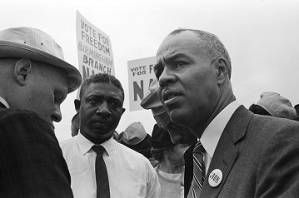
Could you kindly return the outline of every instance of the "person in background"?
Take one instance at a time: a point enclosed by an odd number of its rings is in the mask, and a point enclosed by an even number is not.
[[[74,197],[81,198],[134,198],[157,198],[160,192],[160,186],[157,175],[149,161],[144,156],[121,144],[114,140],[113,135],[122,115],[125,110],[123,107],[124,95],[124,91],[121,84],[118,79],[111,75],[107,74],[97,74],[85,80],[82,85],[80,91],[79,100],[76,100],[76,108],[78,110],[80,121],[80,130],[78,135],[61,143],[61,147],[71,175]]]
[[[193,173],[193,160],[192,156],[193,154],[193,150],[198,139],[192,134],[188,128],[177,124],[171,121],[168,112],[167,107],[162,103],[161,98],[161,90],[159,85],[157,79],[154,79],[150,86],[150,91],[147,96],[142,99],[141,106],[145,109],[151,109],[153,116],[156,121],[158,126],[168,131],[171,140],[173,144],[180,144],[189,145],[189,148],[185,151],[184,156],[185,167],[184,174],[188,176],[184,178],[184,184],[190,182],[190,177]],[[184,191],[185,195],[187,193]]]
[[[168,131],[170,135],[171,141],[175,144],[181,143],[183,144],[192,145],[196,143],[196,137],[189,132],[185,132],[189,130],[189,129],[181,125],[179,125],[171,121],[167,111],[168,111],[166,106],[161,102],[160,95],[160,87],[156,78],[151,83],[149,89],[150,91],[148,95],[143,98],[140,105],[145,109],[151,109],[153,116],[156,121],[158,126]]]
[[[276,117],[285,118],[293,120],[295,120],[297,116],[296,110],[292,105],[289,99],[286,98],[275,92],[263,92],[260,97],[259,102],[258,100],[256,104],[252,104],[249,108],[249,110],[256,114],[263,115],[268,115]]]
[[[144,127],[141,122],[133,122],[119,135],[119,142],[132,149],[140,153],[146,157],[147,159],[151,159],[151,136],[147,133],[146,132]]]
[[[152,134],[152,154],[154,159],[158,162],[155,167],[156,171],[158,175],[161,186],[161,193],[160,198],[184,198],[184,153],[188,147],[188,145],[182,144],[175,144],[171,141],[169,133],[165,130],[161,128],[155,123]]]
[[[296,111],[296,119],[294,120],[299,121],[299,104],[296,104],[294,107]]]
[[[67,167],[57,140],[55,136],[53,122],[59,122],[62,118],[60,106],[68,94],[78,88],[82,80],[79,71],[73,66],[63,60],[63,52],[61,47],[47,34],[39,29],[28,27],[17,27],[7,29],[0,31],[0,148],[1,152],[0,159],[0,197],[11,198],[21,197],[26,198],[40,197],[45,198],[69,198],[73,197],[70,185],[70,176]]]
[[[298,156],[299,148],[299,123],[290,120],[269,116],[264,116],[253,114],[237,101],[234,95],[231,82],[231,61],[228,53],[221,41],[215,35],[201,30],[183,29],[178,29],[171,32],[163,41],[156,54],[157,62],[154,69],[160,85],[162,102],[167,108],[169,117],[173,123],[187,127],[192,134],[199,139],[193,150],[193,165],[192,174],[186,175],[188,182],[185,182],[185,197],[193,197],[249,198],[253,197],[257,198],[298,197],[299,191],[299,160]]]

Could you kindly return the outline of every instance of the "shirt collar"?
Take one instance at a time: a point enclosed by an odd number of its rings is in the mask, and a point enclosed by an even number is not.
[[[231,117],[234,112],[240,105],[238,101],[233,101],[233,102],[226,106],[212,121],[205,130],[202,135],[200,139],[200,141],[209,156],[212,158],[219,140],[225,127],[229,121]]]
[[[82,135],[80,131],[79,132],[77,136],[75,136],[77,143],[78,141],[79,149],[82,155],[84,155],[89,152],[90,152],[92,148],[95,144]],[[105,149],[106,152],[108,156],[112,154],[115,150],[116,142],[113,138],[112,136],[111,138],[101,144]]]
[[[3,104],[6,108],[10,108],[10,107],[6,100],[0,96],[0,103]]]

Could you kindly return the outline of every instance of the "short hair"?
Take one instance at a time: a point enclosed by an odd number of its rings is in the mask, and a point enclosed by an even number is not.
[[[200,40],[205,42],[205,45],[201,47],[206,50],[206,52],[207,54],[211,60],[212,60],[219,57],[223,57],[227,62],[229,78],[231,78],[231,60],[227,51],[224,45],[223,44],[216,35],[213,34],[205,31],[192,29],[185,29],[179,28],[181,29],[177,29],[171,32],[169,35],[175,35],[185,31],[189,31],[193,32],[198,36]]]
[[[124,91],[122,86],[119,80],[115,77],[109,74],[99,73],[94,75],[93,75],[84,80],[81,86],[79,95],[80,101],[81,99],[83,94],[87,86],[88,86],[92,83],[102,83],[111,84],[118,88],[121,92],[124,100]]]

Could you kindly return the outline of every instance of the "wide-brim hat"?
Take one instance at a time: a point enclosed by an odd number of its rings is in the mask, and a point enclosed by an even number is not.
[[[168,114],[160,99],[160,87],[157,79],[154,79],[150,85],[150,91],[142,100],[140,105],[145,109],[151,109],[153,114],[153,116],[157,123],[160,127],[166,128],[169,123],[171,122]]]
[[[25,27],[19,27],[15,28],[11,28],[0,31],[0,58],[27,58],[39,62],[46,63],[54,67],[61,69],[65,74],[67,79],[68,85],[68,92],[71,92],[75,90],[80,86],[82,79],[80,72],[72,65],[64,61],[63,52],[61,47],[55,42],[53,38],[44,32],[40,30],[35,28]]]

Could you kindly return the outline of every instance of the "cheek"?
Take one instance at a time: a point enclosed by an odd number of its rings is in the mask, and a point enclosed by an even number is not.
[[[208,103],[215,98],[215,91],[217,91],[217,83],[215,79],[210,75],[208,74],[204,75],[196,74],[192,74],[195,75],[191,78],[190,79],[186,85],[185,83],[185,90],[187,90],[187,93],[192,103],[198,103],[196,104],[205,103],[203,104]]]
[[[32,91],[31,96],[27,102],[28,102],[28,106],[32,108],[32,110],[33,110],[40,113],[41,114],[48,114],[51,109],[54,109],[54,105],[53,98],[50,94],[50,92],[42,90],[33,90],[33,93]]]
[[[96,110],[85,108],[80,108],[80,119],[83,124],[84,121],[84,123],[88,122],[93,115],[95,115]]]
[[[121,114],[119,113],[114,113],[112,114],[113,118],[113,123],[117,125],[119,123],[121,116]]]

